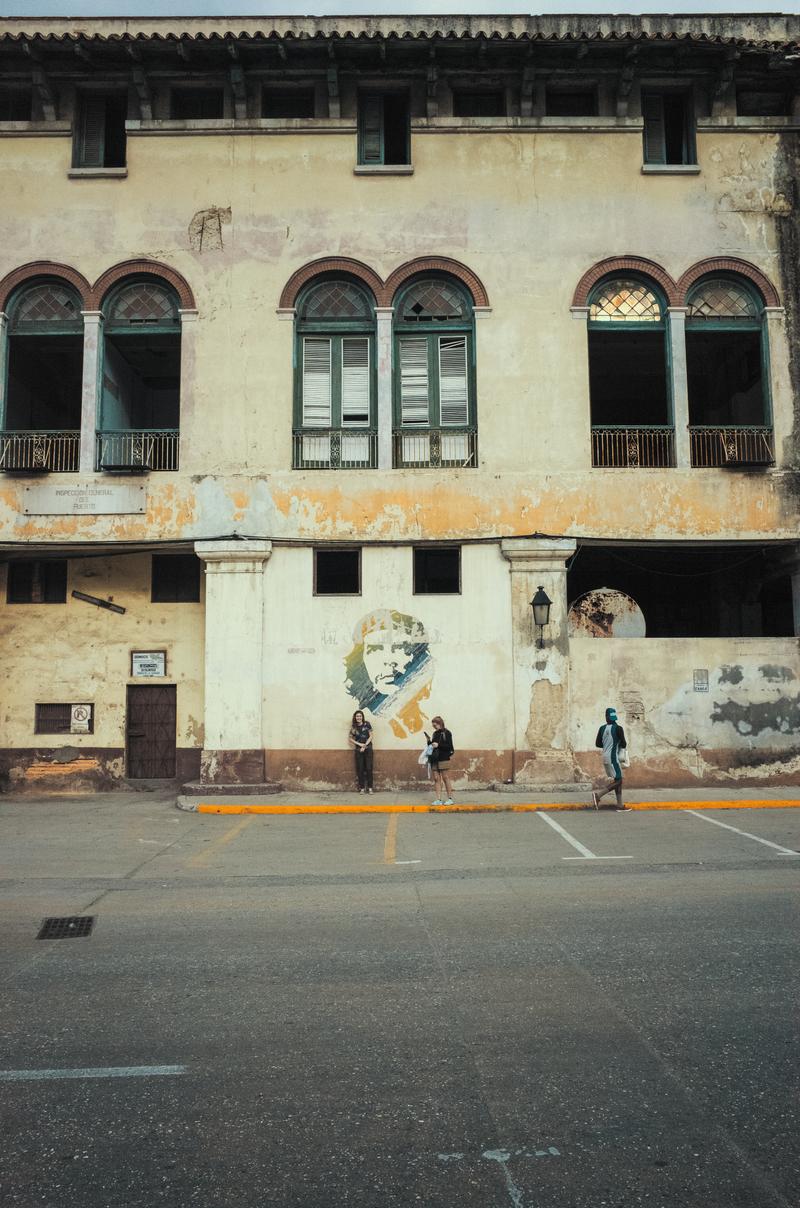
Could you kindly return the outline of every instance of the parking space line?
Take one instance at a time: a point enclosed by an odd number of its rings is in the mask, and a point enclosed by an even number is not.
[[[561,857],[565,860],[575,860],[579,859],[596,860],[631,859],[633,856],[600,856],[593,853],[575,838],[545,812],[539,811],[538,816],[546,822],[574,848],[582,854],[576,857]]]
[[[255,820],[251,815],[222,834],[218,839],[210,844],[188,862],[187,866],[193,868],[205,867],[220,848],[224,846],[235,838],[249,825]]]
[[[384,843],[384,864],[395,864],[396,854],[396,846],[398,822],[398,814],[394,812],[389,816]]]
[[[796,856],[800,855],[798,851],[784,847],[775,843],[725,823],[721,822],[695,810],[686,811],[705,821],[722,828],[732,831],[741,836],[750,839],[775,850],[781,855]]]
[[[37,1081],[71,1079],[115,1078],[132,1077],[169,1076],[185,1074],[186,1065],[163,1065],[157,1066],[112,1067],[95,1067],[63,1069],[0,1070],[0,1081]]]

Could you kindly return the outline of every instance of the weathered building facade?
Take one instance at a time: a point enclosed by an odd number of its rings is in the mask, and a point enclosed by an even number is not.
[[[800,20],[792,17],[628,17],[243,19],[15,20],[0,21],[0,390],[0,631],[3,653],[0,764],[6,786],[96,783],[171,775],[212,784],[273,782],[310,787],[351,783],[348,718],[362,707],[375,727],[377,784],[411,783],[424,726],[438,712],[454,731],[461,780],[542,784],[579,780],[595,770],[594,735],[605,705],[615,703],[631,735],[637,783],[792,781],[800,765],[800,582],[797,563],[800,366],[796,174],[800,107]],[[541,585],[552,604],[546,628],[535,628],[530,602]]]

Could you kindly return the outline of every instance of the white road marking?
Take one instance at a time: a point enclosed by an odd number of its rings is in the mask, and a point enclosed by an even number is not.
[[[762,844],[775,850],[780,854],[792,856],[799,856],[800,852],[782,846],[725,823],[694,810],[688,810],[687,812],[703,820],[733,832]]]
[[[508,1162],[511,1156],[510,1152],[505,1150],[488,1150],[483,1152],[482,1157],[496,1161],[502,1170],[510,1200],[514,1208],[524,1208],[523,1193],[521,1189],[514,1181],[508,1167]]]
[[[599,856],[595,854],[567,832],[564,828],[544,811],[539,811],[536,815],[546,822],[555,830],[574,848],[582,854],[577,857],[561,857],[565,860],[589,859],[594,860],[628,859],[632,856]]]
[[[412,860],[396,860],[393,862],[397,865],[403,865],[420,864],[422,860],[418,859]]]
[[[141,1077],[178,1075],[186,1072],[186,1065],[163,1065],[157,1066],[110,1067],[93,1067],[69,1069],[11,1070],[0,1070],[0,1081],[37,1081],[42,1080]]]

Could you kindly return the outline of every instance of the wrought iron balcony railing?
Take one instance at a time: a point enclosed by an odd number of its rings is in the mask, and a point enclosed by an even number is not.
[[[294,469],[358,469],[373,468],[377,466],[377,433],[368,430],[309,429],[305,428],[293,431],[292,465]]]
[[[696,467],[770,466],[775,462],[773,431],[771,427],[743,425],[722,427],[701,425],[691,425],[690,430],[691,464]]]
[[[674,463],[674,429],[670,426],[643,426],[633,427],[610,425],[592,425],[592,464],[596,467],[619,468],[655,468],[672,467]]]
[[[72,430],[18,430],[0,432],[0,470],[8,471],[59,472],[77,472],[79,468],[80,446],[80,432]]]
[[[178,469],[179,433],[178,429],[138,430],[106,430],[96,434],[96,447],[97,469],[114,473],[139,473],[147,471],[173,471]]]
[[[394,430],[393,447],[393,463],[396,468],[477,468],[477,431],[473,428],[403,428]]]

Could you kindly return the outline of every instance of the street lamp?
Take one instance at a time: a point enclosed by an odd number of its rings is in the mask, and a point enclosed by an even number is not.
[[[541,584],[530,603],[533,614],[533,621],[539,632],[537,646],[542,649],[544,645],[543,636],[543,628],[549,624],[550,610],[552,602],[545,592]]]

